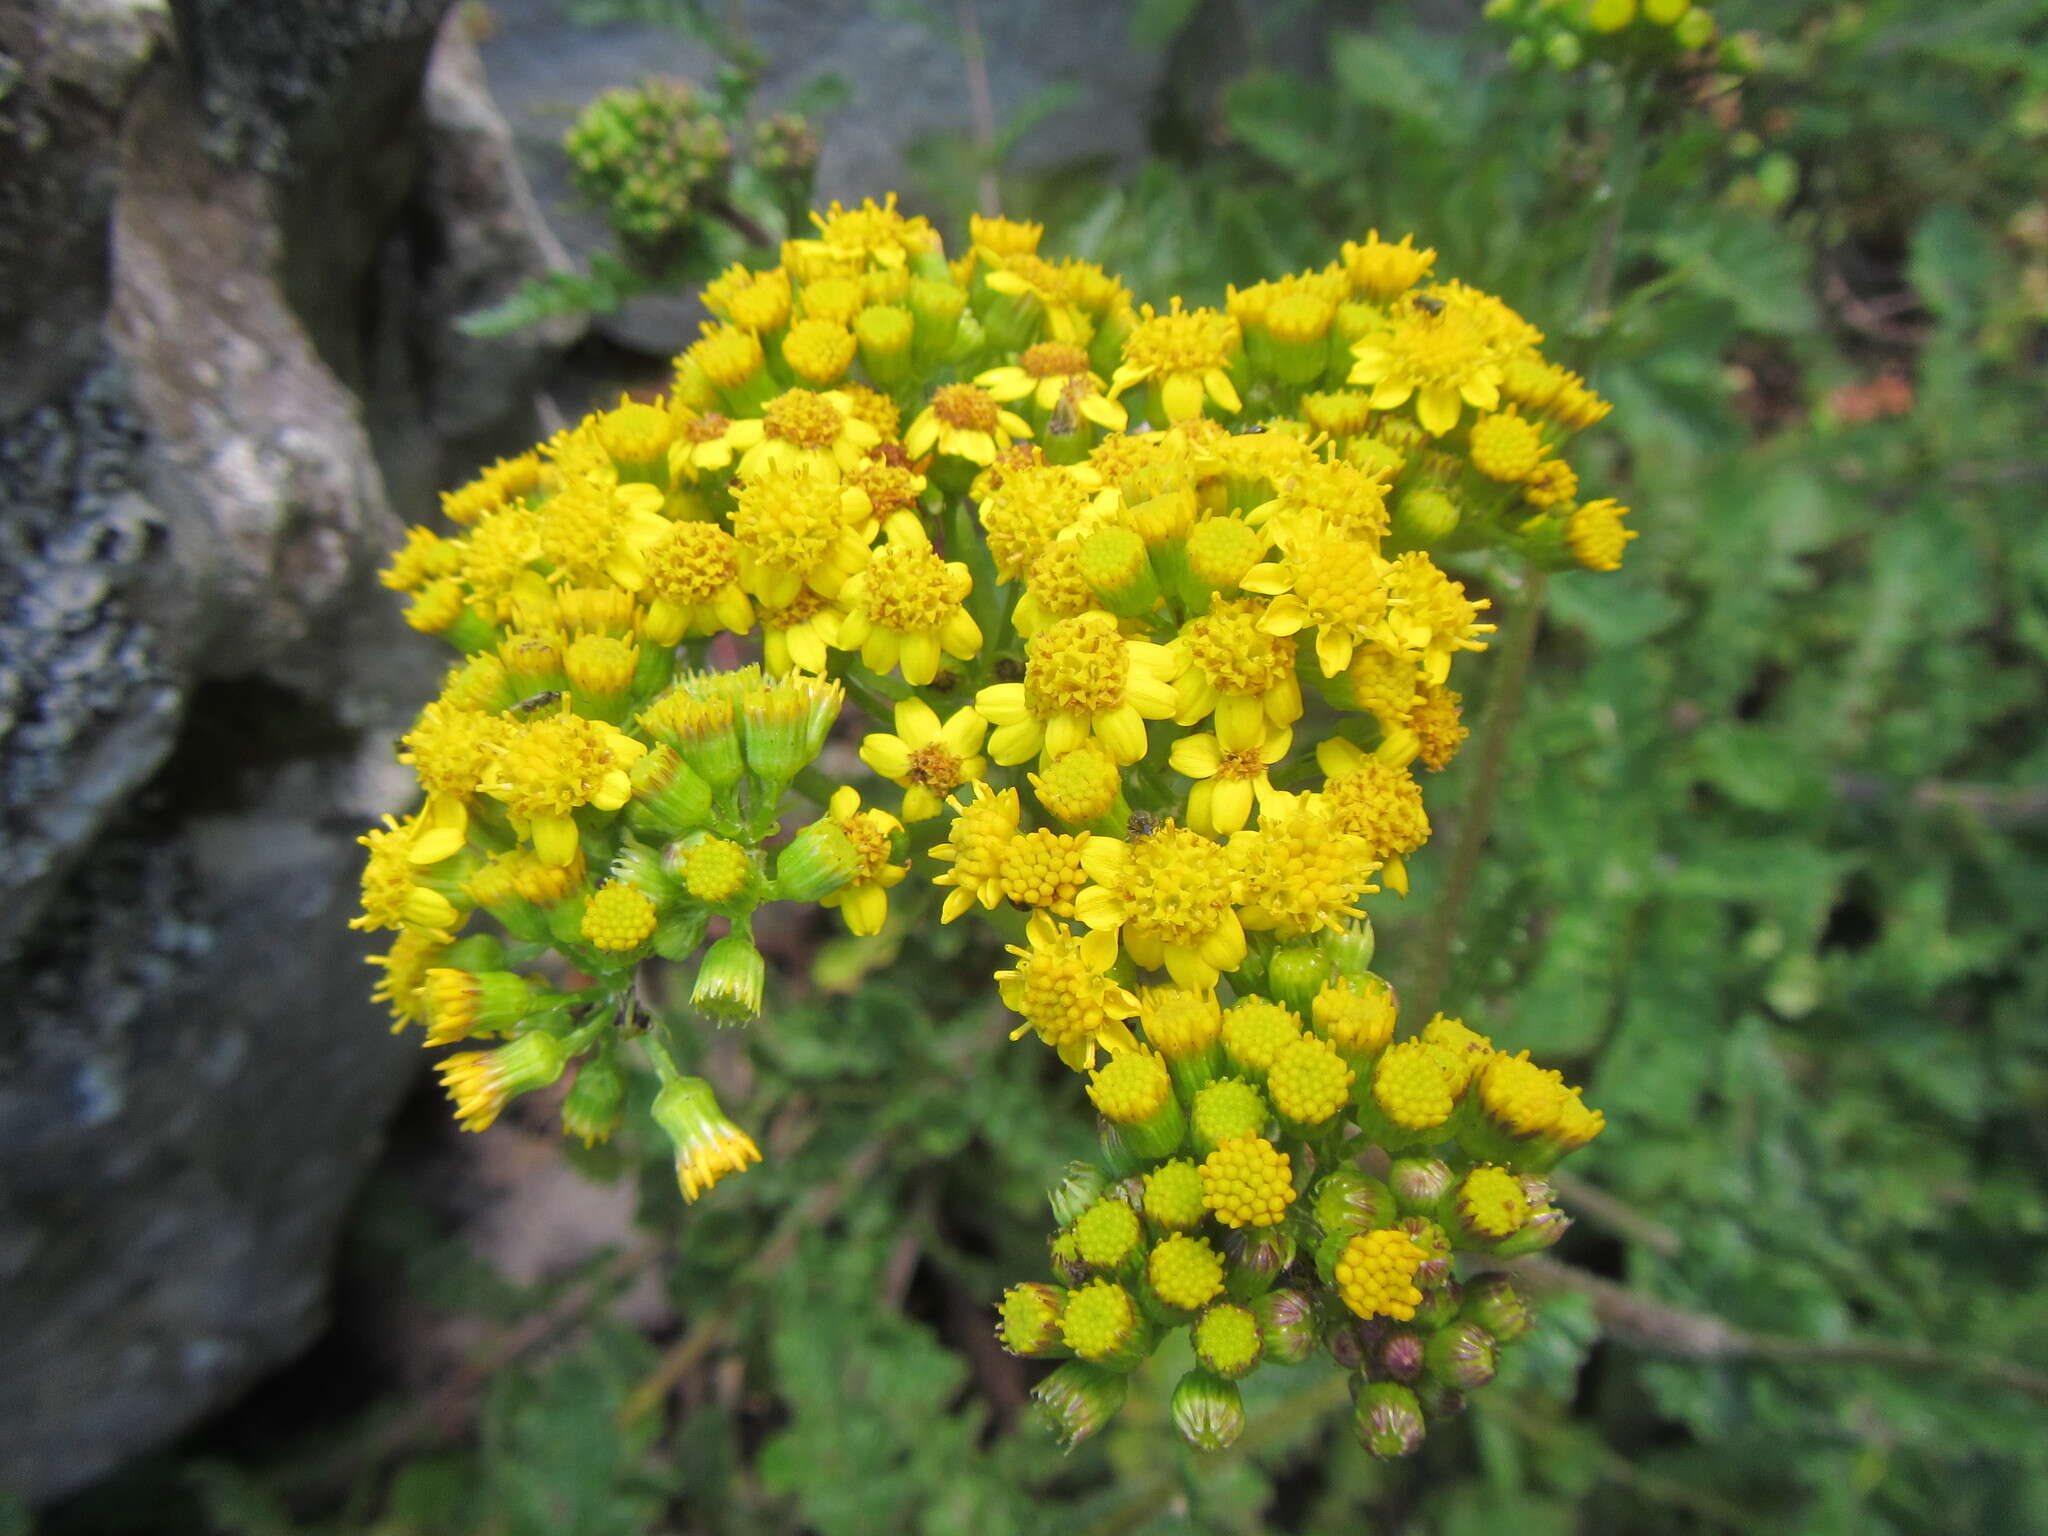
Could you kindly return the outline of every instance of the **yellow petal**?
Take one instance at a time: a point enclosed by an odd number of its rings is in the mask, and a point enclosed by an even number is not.
[[[986,735],[989,722],[974,706],[963,706],[951,715],[937,733],[942,744],[957,757],[965,758],[978,751]]]
[[[1169,755],[1169,765],[1174,771],[1192,779],[1207,779],[1220,768],[1222,754],[1216,736],[1205,733],[1183,737],[1174,744]]]
[[[907,742],[896,735],[874,733],[864,737],[859,752],[861,760],[882,778],[893,781],[900,781],[909,773],[911,749]],[[899,717],[902,707],[898,705]]]
[[[1175,373],[1168,376],[1160,388],[1162,406],[1170,423],[1198,417],[1203,412],[1204,395],[1202,383],[1197,376],[1187,373]]]
[[[1434,435],[1442,436],[1455,429],[1460,415],[1461,398],[1457,389],[1446,386],[1434,385],[1423,389],[1417,399],[1416,414],[1423,427]]]
[[[1020,683],[1001,683],[987,686],[978,691],[975,698],[975,709],[991,723],[999,727],[1009,726],[1030,719],[1024,685]]]
[[[543,864],[553,867],[566,867],[574,861],[579,845],[577,828],[573,818],[566,816],[544,816],[531,819],[529,828],[536,854]]]

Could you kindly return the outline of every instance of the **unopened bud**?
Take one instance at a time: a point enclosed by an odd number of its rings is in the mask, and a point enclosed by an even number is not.
[[[1315,997],[1328,979],[1332,966],[1327,953],[1322,947],[1306,944],[1285,945],[1274,953],[1268,968],[1266,989],[1269,996],[1303,1018],[1309,1016]]]
[[[1004,1295],[997,1335],[1002,1347],[1011,1354],[1024,1357],[1037,1357],[1066,1352],[1060,1336],[1060,1320],[1067,1294],[1064,1288],[1040,1282],[1025,1282],[1012,1286]]]
[[[1298,1246],[1296,1238],[1284,1226],[1244,1227],[1230,1231],[1223,1242],[1227,1260],[1226,1289],[1237,1300],[1248,1301],[1268,1291],[1294,1260]]]
[[[1246,1417],[1241,1397],[1235,1382],[1199,1368],[1184,1375],[1173,1391],[1170,1410],[1177,1430],[1189,1445],[1202,1450],[1221,1450],[1235,1442],[1245,1427]]]
[[[1306,1292],[1292,1288],[1275,1288],[1251,1300],[1249,1306],[1260,1328],[1262,1355],[1267,1362],[1283,1365],[1299,1364],[1314,1355],[1319,1341],[1319,1318],[1313,1298]]]
[[[1381,1459],[1393,1459],[1413,1454],[1421,1445],[1426,1434],[1422,1410],[1412,1390],[1396,1382],[1366,1383],[1359,1391],[1354,1405],[1353,1427],[1360,1444],[1372,1455]]]
[[[1428,1370],[1437,1380],[1460,1391],[1469,1391],[1485,1385],[1493,1379],[1497,1366],[1495,1340],[1484,1328],[1473,1322],[1456,1322],[1440,1328],[1429,1338],[1424,1348],[1424,1359]]]
[[[1314,1187],[1313,1214],[1318,1227],[1326,1235],[1348,1235],[1385,1226],[1396,1216],[1395,1199],[1386,1185],[1355,1168],[1339,1167],[1320,1179]]]
[[[623,1121],[626,1085],[623,1074],[609,1054],[587,1058],[579,1068],[575,1081],[563,1102],[561,1122],[564,1133],[579,1138],[586,1147],[609,1139]]]
[[[1033,1388],[1032,1395],[1045,1426],[1066,1450],[1099,1432],[1121,1407],[1128,1390],[1128,1376],[1079,1360],[1064,1363]]]
[[[749,936],[737,930],[714,943],[701,962],[692,994],[692,1006],[721,1026],[746,1023],[760,1014],[765,992],[766,977],[765,962]]]
[[[1376,1358],[1379,1370],[1394,1381],[1412,1385],[1422,1374],[1425,1364],[1424,1336],[1414,1330],[1402,1328],[1391,1330],[1379,1341]]]
[[[780,851],[775,862],[775,889],[781,899],[811,903],[845,887],[859,872],[861,855],[846,832],[833,818],[824,817],[800,829]]]
[[[1388,1184],[1403,1215],[1434,1215],[1439,1204],[1453,1183],[1453,1171],[1442,1159],[1426,1157],[1404,1157],[1394,1161],[1388,1174]]]
[[[1533,1311],[1506,1274],[1489,1273],[1475,1277],[1465,1285],[1460,1317],[1481,1326],[1500,1344],[1511,1343],[1525,1336],[1534,1325],[1535,1317]]]
[[[1056,1223],[1063,1228],[1072,1226],[1087,1209],[1101,1199],[1109,1183],[1101,1169],[1090,1163],[1077,1160],[1067,1164],[1058,1183],[1047,1194]]]

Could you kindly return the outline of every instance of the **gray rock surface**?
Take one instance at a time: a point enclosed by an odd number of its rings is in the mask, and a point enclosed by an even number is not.
[[[561,330],[482,345],[451,333],[451,317],[557,260],[459,37],[427,69],[444,0],[181,0],[174,13],[158,0],[18,0],[0,10],[0,465],[0,1089],[0,1485],[38,1502],[63,1495],[179,1432],[305,1344],[320,1328],[329,1250],[390,1110],[421,1062],[366,1003],[365,939],[346,930],[359,865],[354,833],[409,792],[390,747],[441,664],[373,580],[402,523],[484,438],[530,434],[529,387],[569,335]]]
[[[851,202],[897,190],[919,212],[908,158],[921,141],[972,138],[975,115],[952,2],[893,9],[862,0],[748,0],[738,8],[750,40],[768,59],[757,101],[764,112],[780,109],[821,75],[837,75],[848,88],[847,104],[824,121],[817,196]],[[1081,160],[1129,165],[1141,155],[1164,59],[1131,44],[1129,7],[1063,0],[1025,5],[981,2],[973,7],[987,62],[988,90],[999,131],[1057,87],[1072,92],[1070,104],[1037,120],[1016,143],[1009,164],[1036,172]],[[577,202],[559,141],[580,108],[599,93],[659,73],[710,83],[717,64],[708,50],[673,27],[628,21],[596,25],[572,20],[573,0],[490,0],[490,32],[480,46],[493,91],[507,117],[547,217],[577,258],[608,243],[602,222]],[[694,341],[700,312],[682,300],[649,298],[596,325],[618,343],[659,355]]]

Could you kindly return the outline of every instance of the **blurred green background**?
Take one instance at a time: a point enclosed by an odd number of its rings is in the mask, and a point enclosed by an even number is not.
[[[875,945],[819,930],[781,934],[780,1003],[759,1028],[710,1042],[703,1065],[770,1156],[685,1215],[658,1146],[582,1152],[513,1126],[459,1147],[429,1095],[414,1105],[352,1228],[336,1331],[304,1363],[171,1453],[51,1513],[39,1530],[623,1536],[645,1532],[1411,1532],[2048,1530],[2048,709],[2048,201],[2048,4],[1721,4],[1722,26],[1756,32],[1759,65],[1739,87],[1657,101],[1639,142],[1602,75],[1507,68],[1508,33],[1460,10],[1143,0],[1131,26],[1169,59],[1141,168],[1012,173],[1004,134],[922,145],[905,199],[955,239],[991,180],[1008,215],[1046,220],[1048,251],[1100,259],[1147,299],[1219,303],[1224,287],[1324,262],[1370,225],[1438,247],[1439,269],[1496,291],[1558,339],[1617,408],[1585,441],[1588,481],[1628,500],[1642,533],[1620,575],[1554,581],[1492,832],[1445,989],[1445,1008],[1586,1082],[1610,1129],[1573,1163],[1580,1223],[1557,1255],[1574,1270],[1506,1376],[1408,1464],[1375,1464],[1350,1440],[1338,1372],[1266,1369],[1245,1386],[1253,1425],[1234,1451],[1203,1458],[1179,1445],[1164,1411],[1173,1362],[1153,1362],[1112,1430],[1064,1458],[1023,1410],[1036,1367],[1002,1356],[989,1329],[1001,1286],[1042,1269],[1046,1183],[1094,1137],[1075,1083],[1044,1051],[1006,1044],[985,934],[923,928],[916,907]],[[1439,829],[1404,907],[1379,898],[1382,969],[1409,986],[1472,770],[1471,755],[1428,786]],[[1592,266],[1612,260],[1612,305],[1586,305]]]

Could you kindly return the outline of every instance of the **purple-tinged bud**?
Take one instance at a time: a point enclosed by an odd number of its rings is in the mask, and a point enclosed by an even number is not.
[[[1314,1186],[1312,1210],[1317,1227],[1326,1235],[1349,1235],[1387,1225],[1395,1216],[1394,1197],[1386,1185],[1355,1168],[1339,1167],[1322,1177]]]
[[[1396,1381],[1413,1384],[1422,1374],[1424,1369],[1424,1337],[1411,1329],[1392,1330],[1380,1343],[1377,1355],[1378,1371]]]
[[[1283,1365],[1300,1364],[1314,1354],[1319,1341],[1319,1319],[1313,1298],[1306,1292],[1291,1288],[1277,1288],[1251,1301],[1250,1308],[1260,1327],[1263,1357],[1267,1362]]]
[[[1462,1286],[1454,1279],[1446,1279],[1441,1285],[1424,1290],[1422,1303],[1417,1307],[1413,1321],[1416,1327],[1426,1330],[1447,1325],[1458,1316],[1463,1297]]]
[[[1395,1161],[1389,1172],[1387,1184],[1403,1215],[1432,1214],[1453,1181],[1453,1174],[1447,1163],[1437,1158],[1405,1157]]]
[[[1325,1334],[1323,1342],[1335,1364],[1342,1370],[1355,1370],[1363,1363],[1367,1354],[1366,1343],[1357,1324],[1348,1319],[1332,1320]]]
[[[1081,1361],[1070,1361],[1057,1368],[1033,1389],[1032,1394],[1043,1422],[1065,1450],[1071,1448],[1100,1431],[1121,1407],[1128,1389],[1127,1376]]]
[[[1493,1336],[1474,1322],[1461,1322],[1441,1328],[1428,1339],[1423,1352],[1427,1369],[1436,1380],[1458,1391],[1468,1391],[1484,1386],[1493,1379],[1497,1366],[1497,1353]]]
[[[1503,1258],[1521,1257],[1543,1251],[1555,1245],[1571,1227],[1573,1218],[1555,1207],[1543,1207],[1532,1211],[1524,1225],[1506,1240],[1494,1246],[1492,1253]]]
[[[1426,1418],[1431,1421],[1440,1421],[1458,1416],[1467,1409],[1467,1397],[1463,1392],[1441,1381],[1426,1375],[1415,1388],[1418,1401]]]
[[[1452,1247],[1447,1236],[1436,1222],[1420,1216],[1410,1216],[1394,1224],[1424,1253],[1424,1260],[1413,1275],[1414,1284],[1426,1291],[1444,1283],[1451,1274]]]
[[[1525,1336],[1535,1324],[1534,1311],[1516,1289],[1506,1274],[1488,1273],[1473,1278],[1466,1285],[1460,1316],[1487,1330],[1499,1344],[1511,1343]]]
[[[1226,1289],[1235,1300],[1248,1301],[1266,1292],[1295,1259],[1298,1244],[1290,1231],[1277,1227],[1241,1227],[1227,1234],[1223,1245],[1227,1262]]]
[[[1367,1383],[1359,1392],[1354,1407],[1353,1426],[1360,1444],[1372,1455],[1381,1459],[1393,1459],[1413,1454],[1422,1444],[1425,1434],[1423,1413],[1414,1393],[1406,1386],[1393,1382]]]
[[[1072,1226],[1082,1213],[1102,1198],[1108,1182],[1102,1170],[1090,1163],[1076,1160],[1066,1165],[1058,1184],[1048,1191],[1048,1197],[1056,1223],[1062,1228]]]

